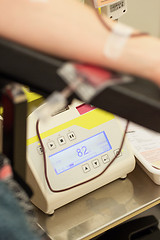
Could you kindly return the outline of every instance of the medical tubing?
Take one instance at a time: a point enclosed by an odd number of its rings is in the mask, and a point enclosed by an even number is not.
[[[125,140],[125,138],[127,131],[129,123],[128,119],[127,121],[124,132],[121,143],[119,149],[119,150],[114,157],[101,173],[87,180],[80,183],[79,183],[67,188],[57,190],[53,189],[48,178],[47,167],[47,161],[45,152],[45,148],[41,137],[39,128],[40,120],[38,119],[36,123],[36,132],[42,149],[44,164],[44,173],[45,177],[48,187],[49,188],[51,192],[58,193],[73,189],[74,188],[80,186],[93,180],[101,176],[109,167],[115,160],[117,158],[121,151]]]

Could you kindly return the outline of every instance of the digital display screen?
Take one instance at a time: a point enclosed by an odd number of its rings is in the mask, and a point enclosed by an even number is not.
[[[108,151],[112,148],[106,135],[104,131],[101,132],[82,141],[73,145],[54,154],[49,156],[49,158],[54,169],[57,175],[74,167],[80,164],[98,156]]]

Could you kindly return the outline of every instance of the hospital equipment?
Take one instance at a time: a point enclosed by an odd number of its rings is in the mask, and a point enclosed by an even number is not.
[[[28,118],[27,151],[27,162],[28,166],[27,177],[27,182],[32,188],[34,192],[32,200],[34,204],[46,213],[51,214],[56,209],[104,185],[118,178],[123,178],[134,169],[135,164],[135,160],[131,150],[125,141],[125,143],[119,153],[119,150],[123,135],[117,122],[113,114],[108,113],[89,105],[77,103],[77,100],[64,111],[56,115],[52,116],[52,108],[51,111],[50,116],[46,117],[46,121],[39,121],[39,130],[44,148],[42,148],[42,145],[37,136],[36,128],[37,116],[36,109]],[[117,153],[118,155],[112,164],[112,161]],[[45,155],[45,160],[43,155]]]
[[[123,14],[127,12],[127,0],[94,0],[95,7],[97,8],[101,8],[100,12],[102,11],[103,13],[107,15],[107,17],[112,18],[110,19],[116,20],[120,18]]]

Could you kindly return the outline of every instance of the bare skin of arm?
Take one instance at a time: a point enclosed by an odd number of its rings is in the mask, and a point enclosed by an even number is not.
[[[72,60],[80,61],[106,67],[123,72],[129,73],[144,77],[153,81],[160,85],[160,40],[150,36],[144,36],[133,38],[129,38],[121,55],[118,59],[115,60],[104,57],[104,47],[107,42],[108,37],[110,33],[102,24],[97,17],[94,10],[91,8],[83,5],[75,0],[38,0],[0,0],[0,36],[56,56]],[[111,27],[115,23],[108,19],[106,20]]]

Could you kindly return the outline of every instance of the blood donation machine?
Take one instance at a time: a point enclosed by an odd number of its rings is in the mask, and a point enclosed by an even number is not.
[[[135,164],[135,160],[131,150],[126,141],[120,150],[123,134],[113,114],[104,111],[89,105],[83,104],[76,101],[59,114],[52,116],[52,111],[45,121],[38,120],[37,108],[28,118],[27,151],[27,183],[31,186],[34,193],[32,200],[36,206],[46,213],[51,214],[58,208],[116,179],[121,178],[125,178],[129,172],[133,171]],[[116,156],[116,160],[112,161]]]

